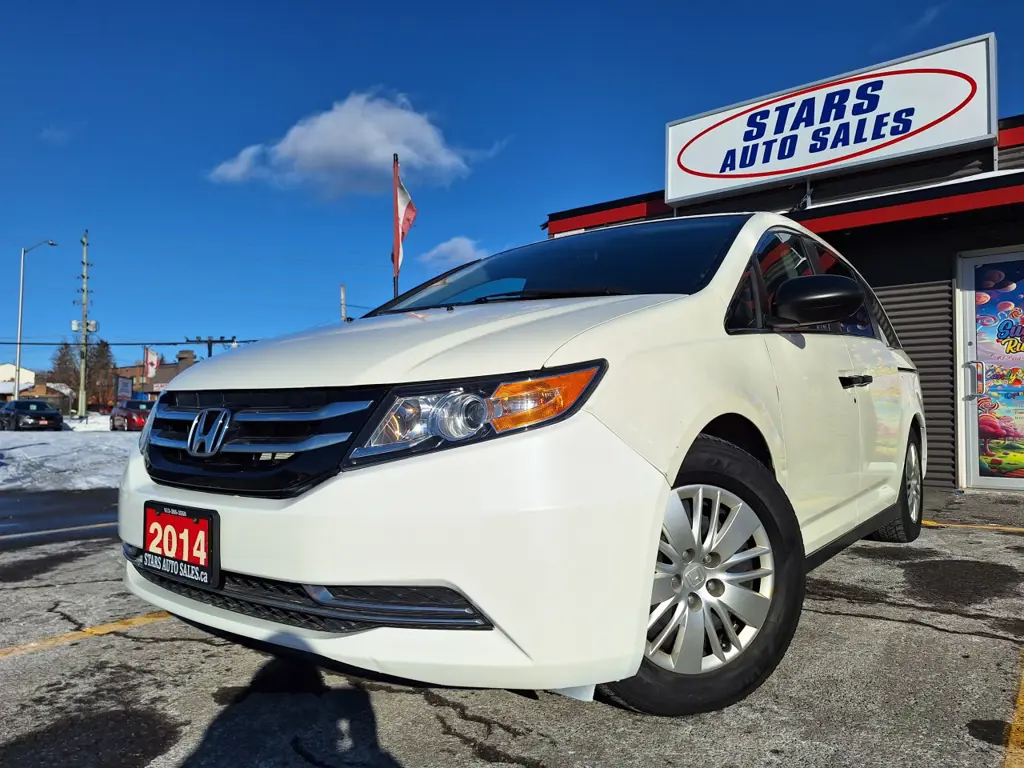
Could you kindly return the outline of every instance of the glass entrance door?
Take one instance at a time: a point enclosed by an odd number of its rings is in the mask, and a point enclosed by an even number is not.
[[[960,284],[964,287],[964,353],[966,382],[965,411],[968,439],[968,485],[975,487],[1024,490],[1024,251],[1015,253],[963,259]]]

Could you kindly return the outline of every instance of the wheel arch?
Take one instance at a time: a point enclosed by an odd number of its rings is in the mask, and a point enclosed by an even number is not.
[[[710,411],[705,409],[686,429],[673,465],[676,472],[700,435],[709,435],[724,440],[750,453],[771,471],[782,487],[786,488],[786,457],[781,428],[772,422],[768,413],[754,408],[749,401],[736,399]]]
[[[715,418],[703,427],[699,434],[716,437],[730,443],[752,455],[772,472],[776,473],[775,462],[770,446],[759,428],[754,423],[744,416],[734,413],[725,413]]]

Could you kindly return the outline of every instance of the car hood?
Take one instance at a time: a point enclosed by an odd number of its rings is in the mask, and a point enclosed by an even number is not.
[[[316,329],[264,341],[216,355],[181,372],[167,387],[172,390],[193,390],[378,385],[500,374],[539,369],[560,346],[584,331],[614,319],[679,297],[675,295],[633,295],[629,296],[494,303],[369,317],[340,325]]]

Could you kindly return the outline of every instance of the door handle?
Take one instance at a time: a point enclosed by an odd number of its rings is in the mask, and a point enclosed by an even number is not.
[[[849,388],[865,386],[873,382],[873,377],[869,375],[856,375],[854,376],[840,376],[839,380],[843,388]]]
[[[965,397],[966,400],[972,400],[976,399],[985,393],[987,389],[986,374],[986,366],[984,361],[967,361],[963,367],[969,369],[974,369],[974,377],[970,388],[971,390]]]

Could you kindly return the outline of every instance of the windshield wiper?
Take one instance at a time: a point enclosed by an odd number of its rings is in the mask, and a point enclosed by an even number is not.
[[[464,302],[454,302],[449,306],[457,306],[504,301],[531,300],[539,300],[553,298],[566,298],[604,296],[628,295],[628,292],[604,287],[594,287],[592,288],[568,289],[527,289],[516,291],[506,291],[486,295]]]
[[[446,302],[433,305],[415,306],[401,309],[397,308],[376,311],[377,315],[390,314],[398,314],[412,312],[498,302],[537,300],[557,298],[566,298],[631,295],[633,292],[604,287],[594,287],[575,289],[527,289],[515,291],[499,292],[478,297],[469,301],[457,302]]]

